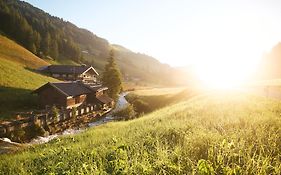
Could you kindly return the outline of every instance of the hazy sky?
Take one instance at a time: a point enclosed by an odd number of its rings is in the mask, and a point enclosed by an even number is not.
[[[263,52],[270,49],[274,45],[281,41],[281,0],[176,0],[79,0],[25,0],[33,5],[44,10],[52,15],[57,16],[74,23],[79,27],[85,28],[106,39],[110,42],[122,45],[134,51],[148,54],[156,58],[162,62],[177,66],[202,63],[209,64],[211,60],[224,61],[230,64],[236,60],[251,60],[258,60]]]

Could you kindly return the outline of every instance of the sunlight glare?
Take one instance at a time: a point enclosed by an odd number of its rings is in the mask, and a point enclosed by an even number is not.
[[[242,41],[236,41],[229,44],[229,42],[213,43],[215,45],[209,49],[213,52],[205,52],[200,55],[201,59],[195,64],[195,70],[198,77],[201,81],[205,87],[220,89],[228,89],[237,88],[243,85],[251,76],[256,70],[261,57],[261,53],[258,53],[257,50],[258,46],[253,45],[251,46],[245,47]],[[224,45],[221,43],[226,43]]]

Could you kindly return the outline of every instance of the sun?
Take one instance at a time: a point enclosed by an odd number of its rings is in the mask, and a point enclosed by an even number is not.
[[[257,67],[257,63],[251,59],[246,59],[242,57],[239,58],[241,59],[235,58],[237,59],[228,59],[224,58],[210,59],[209,61],[205,61],[205,64],[200,63],[195,66],[195,72],[200,81],[202,82],[203,86],[210,88],[221,89],[229,89],[238,88],[242,86],[248,81],[249,81],[252,75],[255,71]]]
[[[228,30],[224,30],[214,31],[213,35],[207,36],[205,43],[201,43],[201,49],[196,52],[191,59],[193,60],[196,75],[199,77],[204,86],[213,88],[226,89],[239,87],[246,83],[255,72],[257,69],[259,64],[262,57],[262,47],[259,42],[254,43],[255,40],[244,32],[238,30],[230,35]]]
[[[196,69],[196,73],[200,81],[204,87],[219,89],[227,89],[234,88],[242,84],[244,78],[241,72],[238,73],[234,71],[229,70],[225,67],[224,66],[219,64],[220,65],[212,65],[201,67]]]

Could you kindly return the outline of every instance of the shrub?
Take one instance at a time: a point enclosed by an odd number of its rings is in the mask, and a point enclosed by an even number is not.
[[[114,116],[118,119],[121,120],[127,120],[135,118],[136,114],[136,111],[135,113],[133,105],[130,104],[128,105],[124,108],[120,110],[115,112],[113,115]]]
[[[25,139],[25,133],[24,129],[20,128],[18,128],[18,129],[14,131],[11,135],[11,140],[19,142],[23,142]]]
[[[59,115],[59,111],[57,107],[55,106],[53,106],[51,110],[54,115],[56,121],[58,121],[59,117],[60,113]]]
[[[34,124],[32,127],[32,129],[36,135],[37,136],[44,136],[46,133],[45,129],[37,124]]]
[[[73,107],[71,111],[72,115],[72,117],[76,117],[76,113],[77,109],[76,107]]]
[[[31,126],[26,129],[26,139],[29,140],[36,137],[37,136],[44,136],[49,133],[42,127],[38,124],[35,124]]]
[[[133,102],[133,106],[135,107],[135,110],[138,114],[139,115],[142,113],[147,113],[151,111],[151,109],[148,103],[143,101],[144,100],[138,99]]]

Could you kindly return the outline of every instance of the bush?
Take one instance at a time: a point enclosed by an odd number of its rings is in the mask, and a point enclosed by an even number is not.
[[[133,104],[133,105],[138,116],[141,116],[139,115],[143,114],[153,111],[153,110],[150,106],[149,102],[148,102],[141,97],[137,95],[133,94],[130,94],[125,97],[128,102],[132,104]]]
[[[55,106],[53,106],[51,110],[54,116],[56,121],[60,120],[59,119],[59,114],[60,116],[58,108]]]
[[[24,142],[25,138],[26,131],[25,133],[24,129],[20,128],[17,129],[12,133],[10,138],[11,138],[12,141],[20,142]]]
[[[134,109],[133,105],[129,104],[128,106],[120,110],[115,112],[114,114],[113,112],[113,116],[120,120],[127,120],[135,118],[136,114],[135,110]]]
[[[140,99],[135,100],[133,103],[134,108],[135,106],[135,110],[138,114],[139,115],[143,113],[147,113],[151,111],[151,109],[148,103],[147,103]]]
[[[74,107],[71,109],[72,116],[73,118],[76,117],[76,113],[77,109],[78,108]]]
[[[26,128],[25,131],[26,129],[26,141],[30,140],[38,136],[43,136],[48,135],[48,131],[46,131],[43,127],[38,124],[35,124],[31,125],[32,126]]]

